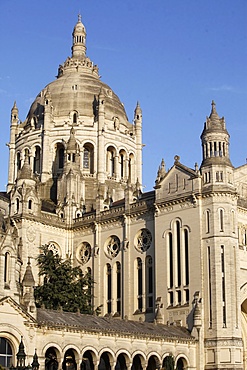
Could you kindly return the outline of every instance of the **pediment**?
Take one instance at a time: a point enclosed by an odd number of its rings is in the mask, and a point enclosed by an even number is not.
[[[171,168],[165,175],[156,185],[155,190],[156,188],[156,199],[167,198],[172,198],[181,196],[190,193],[194,192],[196,187],[198,190],[198,180],[200,176],[198,170],[194,170],[183,165],[179,162],[175,162],[175,163]]]
[[[2,322],[8,321],[4,319],[4,316],[9,317],[7,318],[12,317],[12,321],[14,316],[20,317],[21,316],[23,320],[35,323],[36,322],[35,318],[30,315],[24,308],[11,297],[7,296],[0,299],[0,313]]]

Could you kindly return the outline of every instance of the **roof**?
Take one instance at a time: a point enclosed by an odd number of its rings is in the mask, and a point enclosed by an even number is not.
[[[49,325],[57,327],[67,327],[75,330],[75,329],[96,333],[103,333],[107,335],[112,334],[110,335],[119,334],[125,336],[133,336],[145,338],[164,339],[170,340],[174,339],[187,340],[194,340],[194,339],[186,328],[152,323],[118,319],[110,317],[102,317],[84,314],[50,310],[39,308],[37,311],[37,320],[39,325]]]

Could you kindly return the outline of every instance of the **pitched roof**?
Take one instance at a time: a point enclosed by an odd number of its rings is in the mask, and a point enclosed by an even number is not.
[[[82,330],[94,333],[104,333],[107,335],[119,334],[125,336],[132,336],[146,338],[162,339],[171,340],[176,339],[193,341],[194,339],[186,328],[153,323],[133,321],[129,320],[115,319],[111,317],[98,317],[98,316],[75,313],[56,311],[39,308],[37,311],[37,320],[39,325],[48,325],[58,327],[67,327],[72,329]]]

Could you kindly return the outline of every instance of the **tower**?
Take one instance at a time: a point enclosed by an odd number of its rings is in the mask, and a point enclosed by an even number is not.
[[[237,196],[233,181],[233,167],[230,160],[229,151],[229,137],[224,118],[220,118],[216,110],[215,102],[213,101],[210,115],[206,120],[201,137],[203,152],[203,158],[201,166],[202,183],[202,240],[203,268],[203,290],[202,294],[204,305],[204,344],[208,361],[216,369],[222,368],[223,364],[230,369],[238,368],[238,362],[242,348],[239,302],[239,255],[236,219],[237,215]]]

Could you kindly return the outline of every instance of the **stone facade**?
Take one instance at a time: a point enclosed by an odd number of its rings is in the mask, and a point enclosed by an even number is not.
[[[1,347],[10,346],[10,354],[1,353],[0,358],[6,366],[15,359],[21,336],[29,364],[36,349],[41,368],[94,368],[98,366],[100,370],[114,368],[153,369],[165,367],[165,358],[171,354],[178,369],[246,369],[247,309],[247,266],[246,262],[247,230],[247,164],[237,168],[232,167],[229,151],[229,137],[224,118],[220,118],[213,101],[210,115],[206,119],[201,137],[202,151],[202,164],[192,169],[182,164],[176,155],[171,169],[166,170],[164,160],[159,165],[154,191],[142,193],[142,112],[139,102],[134,110],[133,123],[129,122],[122,104],[111,88],[100,80],[97,66],[86,56],[86,32],[80,17],[73,31],[72,55],[59,67],[57,79],[46,86],[35,99],[24,122],[20,122],[16,102],[11,111],[9,154],[9,170],[7,192],[0,193],[1,226],[0,283],[0,329]],[[70,258],[74,266],[80,265],[84,272],[90,272],[95,282],[93,290],[93,306],[101,306],[100,317],[54,312],[35,307],[32,288],[40,282],[36,260],[40,247],[45,244],[64,259]]]

